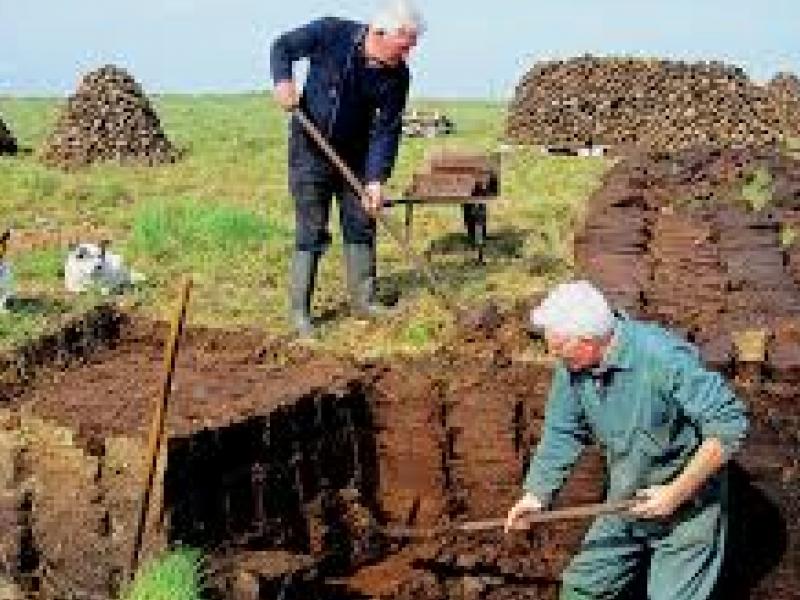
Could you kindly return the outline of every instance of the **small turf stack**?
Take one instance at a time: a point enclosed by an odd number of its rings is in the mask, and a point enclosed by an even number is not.
[[[16,140],[10,130],[0,117],[0,155],[15,155],[18,151],[18,146]]]
[[[69,169],[103,161],[151,165],[174,162],[179,154],[163,133],[157,114],[140,86],[128,72],[112,65],[107,65],[83,77],[75,94],[71,96],[52,133],[45,141],[39,152],[40,160],[49,165]]]
[[[518,85],[509,112],[507,135],[510,140],[519,143],[572,149],[589,146],[609,146],[622,153],[632,149],[660,152],[672,152],[694,147],[714,148],[734,146],[769,146],[780,140],[781,134],[779,110],[765,89],[752,83],[740,68],[717,62],[689,63],[669,60],[584,56],[570,60],[536,63]]]
[[[768,83],[768,90],[771,96],[777,104],[785,131],[787,135],[795,137],[800,136],[800,78],[793,73],[785,72],[780,72]]]

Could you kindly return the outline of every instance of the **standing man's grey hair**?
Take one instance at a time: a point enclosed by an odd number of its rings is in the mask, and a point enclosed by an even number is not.
[[[407,29],[415,31],[418,35],[422,35],[426,29],[426,25],[421,13],[415,5],[409,0],[387,0],[380,10],[374,15],[369,24],[377,30],[387,32],[395,32],[402,29]]]

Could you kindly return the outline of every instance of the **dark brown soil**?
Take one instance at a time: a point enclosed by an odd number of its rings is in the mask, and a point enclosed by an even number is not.
[[[187,331],[181,345],[168,416],[170,437],[164,489],[169,539],[244,558],[220,587],[271,590],[282,578],[265,575],[274,561],[263,552],[278,549],[313,561],[312,575],[288,586],[296,592],[334,577],[338,584],[325,584],[331,593],[402,594],[409,580],[422,581],[434,573],[449,586],[466,575],[448,561],[471,566],[465,572],[502,578],[518,568],[553,591],[559,570],[579,539],[584,523],[538,535],[539,557],[531,561],[528,541],[498,546],[498,539],[442,541],[424,548],[413,545],[396,557],[397,544],[376,534],[374,523],[413,522],[421,527],[445,521],[501,516],[518,497],[528,455],[536,442],[550,370],[547,365],[519,360],[531,343],[525,332],[526,307],[513,314],[495,314],[479,328],[467,327],[452,346],[427,359],[360,365],[300,350],[280,353],[282,364],[276,367],[274,349],[256,332]],[[123,318],[116,319],[117,333],[76,353],[50,352],[56,363],[48,362],[45,347],[29,353],[42,365],[8,391],[11,405],[75,431],[87,455],[105,456],[116,435],[144,439],[162,375],[162,355],[166,326]],[[65,509],[56,497],[44,496],[33,507],[46,512],[39,518],[37,551],[42,561],[58,559],[86,587],[101,592],[121,567],[111,559],[97,562],[84,553],[64,550],[64,537],[77,536],[94,548],[113,543],[103,535],[91,543],[85,531],[102,529],[103,508],[113,495],[112,472],[101,469],[101,484],[88,484],[99,497],[57,528],[51,517]],[[602,469],[595,453],[565,493],[565,504],[599,499]],[[128,490],[134,498],[136,477]]]
[[[229,332],[189,330],[181,343],[169,404],[168,428],[172,434],[180,435],[203,428],[219,427],[255,414],[267,414],[284,402],[291,402],[313,389],[337,390],[359,375],[356,370],[335,360],[317,357],[306,363],[302,356],[293,358],[296,362],[290,369],[270,366],[259,353],[264,339],[256,332]],[[66,370],[51,370],[18,396],[18,401],[29,405],[34,414],[68,426],[79,433],[102,438],[114,435],[141,436],[147,432],[153,413],[154,401],[160,394],[164,374],[163,348],[168,329],[163,325],[135,321],[124,324],[119,337],[108,347]]]
[[[549,365],[526,358],[532,342],[525,333],[526,306],[498,318],[489,329],[465,329],[450,347],[426,359],[360,365],[303,351],[284,353],[282,366],[269,365],[274,357],[257,332],[188,331],[182,344],[172,399],[163,503],[166,541],[195,544],[215,556],[215,588],[230,598],[286,597],[450,599],[454,598],[555,599],[560,572],[575,551],[587,523],[556,524],[506,538],[499,532],[449,536],[423,544],[384,539],[375,523],[412,523],[418,526],[502,516],[518,497],[527,459],[538,438],[550,375]],[[32,493],[27,510],[11,496],[11,514],[29,514],[32,525],[15,528],[16,552],[35,557],[16,577],[34,576],[47,564],[51,572],[39,575],[46,599],[59,597],[46,581],[71,581],[76,588],[111,595],[118,587],[128,545],[115,543],[112,532],[131,520],[139,477],[116,482],[108,457],[96,459],[65,449],[71,458],[32,460],[33,470],[62,483]],[[41,368],[13,404],[76,430],[88,453],[109,454],[112,436],[129,435],[142,440],[159,383],[164,326],[122,318],[118,338],[62,368]],[[765,411],[755,421],[748,451],[735,469],[732,536],[747,553],[734,553],[729,561],[738,575],[732,598],[790,598],[784,588],[795,578],[798,454],[789,411]],[[588,452],[559,501],[564,505],[594,502],[601,498],[602,460],[597,450]],[[793,398],[794,380],[763,377],[737,385],[755,407]],[[795,357],[800,328],[788,322],[778,331],[769,369],[800,374]],[[58,496],[76,478],[86,500]]]

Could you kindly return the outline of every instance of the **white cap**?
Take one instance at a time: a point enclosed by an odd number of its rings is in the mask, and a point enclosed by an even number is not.
[[[562,283],[552,290],[539,306],[531,310],[531,323],[536,327],[562,335],[573,337],[603,337],[612,331],[615,323],[615,317],[605,298],[600,291],[587,281]]]
[[[376,29],[388,32],[394,32],[404,28],[415,30],[421,36],[424,32],[426,27],[422,16],[420,12],[410,0],[387,0],[383,6],[373,17],[370,24]]]

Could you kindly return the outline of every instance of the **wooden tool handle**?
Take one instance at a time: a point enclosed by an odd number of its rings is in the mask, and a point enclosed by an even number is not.
[[[295,108],[292,113],[298,120],[306,132],[315,142],[327,157],[337,168],[356,192],[360,198],[364,198],[367,194],[366,189],[350,167],[340,158],[338,154],[329,142],[322,134],[317,127],[300,108]]]
[[[379,210],[374,213],[375,218],[383,225],[404,253],[407,259],[425,278],[429,288],[435,297],[439,299],[445,309],[451,312],[455,312],[455,304],[443,290],[436,277],[426,262],[415,253],[406,242],[400,228],[395,223]],[[315,142],[351,186],[362,201],[368,197],[367,190],[352,170],[341,158],[329,142],[322,134],[317,127],[300,108],[295,108],[292,113],[298,120],[306,132]]]
[[[535,513],[528,519],[532,523],[536,523],[553,521],[558,520],[570,520],[579,519],[604,515],[618,514],[628,512],[638,501],[634,499],[626,499],[626,500],[559,509]]]
[[[636,500],[630,499],[615,502],[595,504],[544,511],[534,512],[524,518],[529,524],[568,520],[573,520],[626,512],[636,504]],[[502,527],[505,525],[505,519],[491,519],[493,520],[466,522],[455,526],[459,531],[478,531]]]
[[[573,520],[612,514],[618,514],[627,512],[638,502],[632,498],[626,500],[545,511],[535,512],[525,518],[528,524],[567,520]],[[390,537],[432,537],[454,532],[476,532],[503,528],[505,524],[505,518],[456,523],[428,529],[388,528],[384,530]]]

